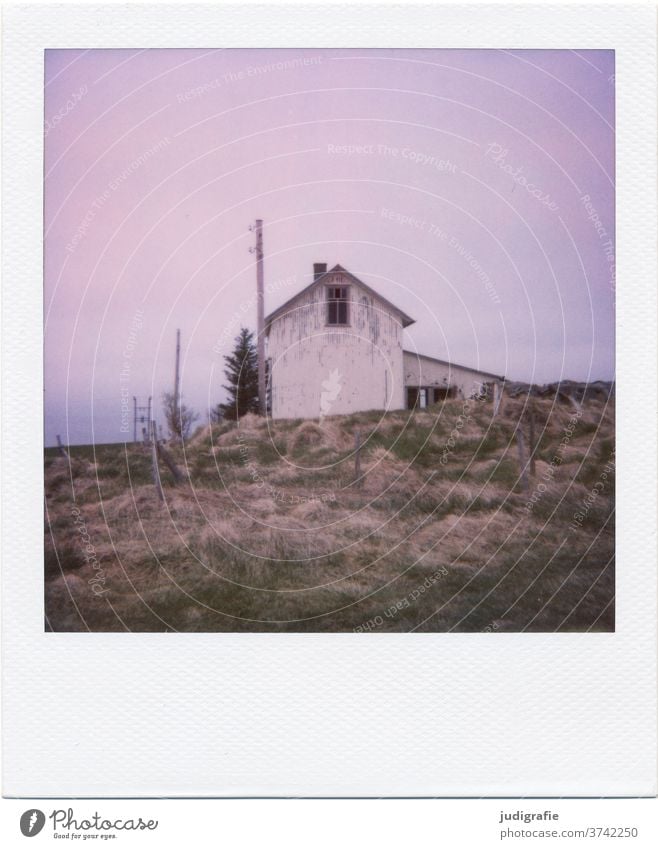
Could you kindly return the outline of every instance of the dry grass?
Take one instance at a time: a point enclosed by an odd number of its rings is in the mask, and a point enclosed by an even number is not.
[[[588,401],[565,443],[575,411],[569,406],[535,399],[536,472],[528,493],[521,488],[515,431],[520,421],[529,438],[525,402],[507,398],[496,420],[488,403],[473,404],[464,414],[464,402],[449,401],[423,412],[367,413],[315,422],[266,422],[252,415],[239,424],[200,429],[185,446],[170,449],[188,472],[188,482],[176,487],[165,468],[162,473],[166,502],[158,502],[150,478],[150,454],[139,447],[116,445],[72,448],[72,463],[46,452],[45,590],[47,627],[56,631],[483,631],[614,630],[614,411],[611,405]],[[361,482],[354,481],[354,427],[362,433]]]

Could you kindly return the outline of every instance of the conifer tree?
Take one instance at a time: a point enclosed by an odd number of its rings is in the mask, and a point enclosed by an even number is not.
[[[258,394],[258,375],[257,352],[252,332],[243,327],[235,340],[235,348],[231,354],[225,356],[225,374],[227,381],[223,388],[229,393],[229,401],[218,406],[225,419],[235,420],[249,412],[259,413]]]

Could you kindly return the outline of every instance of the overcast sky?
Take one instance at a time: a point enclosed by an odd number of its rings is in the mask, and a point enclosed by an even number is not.
[[[406,332],[406,348],[517,379],[543,383],[564,378],[586,380],[614,378],[614,54],[610,51],[350,50],[50,50],[45,55],[45,351],[46,445],[58,434],[70,444],[132,439],[132,398],[153,396],[158,420],[161,394],[173,387],[176,327],[182,330],[182,397],[205,417],[208,406],[223,400],[223,360],[241,323],[255,329],[255,269],[249,224],[263,218],[268,313],[310,282],[313,262],[340,263],[417,320]],[[129,435],[120,429],[128,419],[123,398],[129,399]]]

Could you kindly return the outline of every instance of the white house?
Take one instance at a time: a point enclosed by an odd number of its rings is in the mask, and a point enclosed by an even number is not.
[[[315,264],[313,280],[309,285],[265,318],[267,348],[269,407],[273,418],[313,418],[364,411],[424,407],[446,397],[471,397],[487,387],[502,385],[503,377],[418,354],[403,349],[403,330],[415,322],[411,317],[338,264],[328,271],[326,264]]]

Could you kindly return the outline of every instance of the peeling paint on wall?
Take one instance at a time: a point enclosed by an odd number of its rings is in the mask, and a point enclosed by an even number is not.
[[[379,300],[353,282],[338,275],[324,276],[322,282],[305,290],[291,303],[286,311],[271,322],[268,339],[268,356],[272,362],[272,417],[277,418],[315,418],[321,415],[322,383],[336,370],[342,377],[341,390],[332,403],[330,414],[342,414],[371,409],[399,409],[404,407],[402,341],[402,323],[385,301]],[[348,285],[348,325],[334,326],[327,324],[326,286]]]

